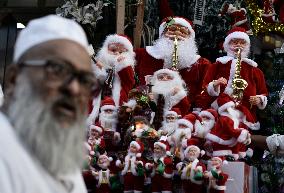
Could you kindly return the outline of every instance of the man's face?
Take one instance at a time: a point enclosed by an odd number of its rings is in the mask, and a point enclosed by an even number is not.
[[[230,40],[229,45],[229,46],[231,50],[236,52],[237,50],[237,48],[239,48],[243,49],[247,46],[247,42],[245,40],[241,39],[238,39],[237,38]]]
[[[166,81],[173,80],[173,77],[170,75],[166,73],[161,73],[157,75],[157,79],[160,81]]]
[[[112,43],[108,45],[108,53],[112,55],[119,55],[128,51],[123,44],[117,43]]]
[[[175,35],[179,40],[182,40],[188,38],[190,36],[190,32],[188,28],[183,26],[179,24],[173,24],[171,25],[165,29],[164,34],[164,35],[170,39],[174,39]]]
[[[166,122],[169,123],[175,122],[177,120],[176,117],[177,116],[171,115],[167,115],[166,118]]]
[[[138,151],[137,147],[134,145],[130,145],[129,149],[130,153],[137,153]]]
[[[91,87],[93,87],[95,83],[95,78],[92,73],[91,65],[91,61],[89,56],[85,49],[76,43],[68,40],[53,40],[36,46],[27,51],[20,59],[19,64],[23,66],[22,70],[31,75],[29,77],[33,85],[35,95],[39,95],[44,103],[51,104],[52,113],[55,119],[61,123],[63,127],[68,127],[78,119],[77,115],[86,113],[87,102],[91,94]],[[29,62],[33,61],[35,63],[38,61],[45,61],[44,65],[37,65],[37,67],[30,66]]]

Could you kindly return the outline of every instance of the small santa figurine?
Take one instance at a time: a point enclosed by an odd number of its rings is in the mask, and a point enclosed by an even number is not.
[[[234,147],[239,144],[248,145],[251,141],[249,132],[246,128],[246,125],[241,122],[245,118],[237,108],[235,103],[229,95],[223,93],[218,97],[217,102],[219,107],[218,112],[220,116],[217,122],[215,127],[206,135],[206,139],[212,141],[213,151],[213,156],[223,156],[234,155],[234,158],[237,159],[239,158],[239,152],[232,152],[233,148],[235,150],[239,148]]]
[[[207,93],[215,99],[221,93],[226,93],[231,96],[233,92],[232,83],[233,82],[237,67],[237,53],[238,49],[241,49],[241,69],[240,76],[249,84],[243,92],[243,96],[240,102],[242,104],[250,110],[254,118],[256,118],[256,109],[265,109],[267,102],[267,96],[268,94],[265,81],[263,72],[257,67],[257,63],[250,59],[248,57],[250,50],[250,39],[247,34],[245,29],[237,27],[230,30],[224,42],[224,49],[227,53],[227,55],[216,59],[216,63],[213,64],[208,71],[204,79],[203,84],[204,88],[207,88]],[[214,109],[218,109],[218,106],[214,105]]]
[[[132,141],[129,146],[128,152],[124,160],[123,165],[120,160],[117,160],[116,163],[117,166],[123,168],[121,172],[122,177],[123,175],[124,181],[124,192],[133,192],[138,193],[143,191],[144,181],[144,162],[141,156],[144,150],[144,146],[142,142],[137,140],[138,141]]]
[[[206,166],[201,162],[198,159],[201,154],[201,156],[205,153],[203,150],[201,151],[197,144],[199,144],[198,139],[189,139],[187,145],[188,145],[183,153],[184,153],[184,158],[182,162],[178,163],[176,167],[178,171],[181,176],[183,187],[184,192],[187,193],[199,193],[203,192],[204,188],[203,181],[203,174],[206,170]]]
[[[95,177],[97,181],[96,192],[99,193],[109,193],[111,184],[110,183],[111,173],[109,169],[110,163],[113,159],[104,154],[103,154],[98,157],[98,159],[97,164],[98,168],[97,170],[93,170],[92,173]]]
[[[168,143],[166,137],[160,137],[162,138],[158,141],[154,143],[154,151],[153,156],[154,158],[153,163],[147,163],[145,164],[145,168],[151,172],[152,192],[166,192],[171,193],[172,191],[172,187],[173,167],[173,161],[171,156],[170,155],[170,148]]]
[[[211,160],[211,170],[204,173],[204,177],[208,179],[209,179],[209,193],[225,193],[226,187],[226,183],[228,179],[228,174],[224,173],[222,170],[222,165],[226,163],[226,161],[223,161],[223,159],[219,157],[212,157]]]
[[[86,146],[89,151],[90,161],[94,156],[98,156],[105,153],[105,142],[102,136],[103,134],[103,130],[100,126],[92,125],[89,128],[89,136],[88,140],[86,144]]]
[[[168,69],[162,69],[155,72],[152,78],[152,94],[149,94],[151,99],[157,104],[157,109],[155,113],[155,117],[153,123],[156,129],[159,129],[163,120],[164,112],[170,109],[175,108],[179,108],[182,116],[186,115],[190,107],[190,103],[187,96],[187,92],[185,87],[184,82],[181,78],[178,72]]]
[[[177,122],[180,117],[181,117],[181,113],[179,109],[180,108],[173,108],[170,110],[166,111],[164,115],[164,119],[162,123],[162,127],[158,130],[158,133],[161,137],[161,135],[170,136],[175,132],[178,127],[178,123]]]
[[[93,108],[88,120],[90,123],[94,121],[98,114],[98,108],[102,99],[106,96],[114,98],[113,99],[116,107],[118,107],[128,100],[128,92],[134,87],[135,83],[134,74],[135,58],[135,54],[133,50],[133,46],[129,38],[124,35],[115,34],[107,36],[104,42],[102,47],[96,56],[96,60],[93,66],[93,70],[95,74],[102,86],[102,92],[97,95],[93,100],[92,104]]]
[[[274,8],[273,4],[273,0],[263,0],[263,9],[262,18],[264,22],[272,23],[276,22],[275,17],[276,14]]]

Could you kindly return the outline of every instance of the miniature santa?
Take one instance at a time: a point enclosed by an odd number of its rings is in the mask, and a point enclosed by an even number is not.
[[[117,160],[116,163],[117,166],[123,168],[121,172],[122,177],[123,175],[124,181],[124,192],[127,192],[142,193],[144,184],[144,163],[142,157],[141,159],[141,154],[142,154],[144,150],[144,146],[142,142],[138,141],[132,141],[129,146],[128,153],[125,158],[123,165],[120,160]]]
[[[273,0],[263,0],[263,9],[262,18],[264,22],[272,23],[276,22],[275,17],[276,14],[273,6]]]
[[[238,144],[248,145],[251,141],[249,132],[246,128],[247,126],[241,121],[247,118],[237,109],[234,100],[226,94],[223,93],[218,97],[217,102],[219,107],[218,112],[220,116],[217,122],[215,127],[206,135],[206,139],[212,141],[213,151],[213,156],[222,156],[233,155],[235,154],[234,158],[237,159],[239,158],[239,152],[235,152],[241,150],[236,147],[239,147]],[[231,151],[234,149],[234,152]]]
[[[208,109],[201,111],[198,115],[201,119],[202,120],[197,119],[195,122],[194,127],[194,133],[192,134],[195,138],[196,137],[204,139],[207,134],[211,131],[218,119],[218,114],[216,110],[212,109]]]
[[[105,153],[105,142],[102,136],[103,134],[103,129],[100,127],[95,125],[91,125],[89,128],[89,137],[86,146],[89,151],[89,155],[91,159],[94,156],[98,156]]]
[[[111,173],[109,169],[110,163],[113,159],[104,154],[103,154],[98,157],[97,166],[98,166],[98,170],[93,170],[92,173],[95,177],[97,181],[96,192],[99,193],[109,193],[110,191],[110,181]]]
[[[157,109],[155,113],[155,117],[153,123],[156,129],[159,129],[163,120],[164,112],[169,110],[173,108],[179,108],[182,116],[186,115],[190,107],[190,103],[188,99],[186,90],[184,86],[184,82],[181,78],[178,72],[168,69],[162,69],[155,72],[152,78],[151,82],[153,86],[152,89],[152,94],[149,94],[151,99],[155,101],[157,105]]]
[[[161,135],[170,136],[175,132],[178,127],[178,123],[177,122],[180,117],[181,117],[181,113],[179,109],[177,108],[173,108],[170,110],[166,111],[164,115],[164,119],[162,123],[162,127],[158,130],[158,133],[161,137]]]
[[[236,73],[237,65],[236,53],[239,47],[241,50],[241,70],[240,75],[242,79],[246,80],[248,84],[247,88],[243,91],[243,97],[240,103],[247,107],[252,113],[255,119],[256,117],[255,113],[257,108],[262,109],[266,107],[268,94],[263,73],[258,67],[257,69],[257,63],[252,60],[247,58],[250,50],[250,41],[249,37],[243,28],[236,27],[229,31],[224,43],[224,49],[227,53],[227,55],[216,59],[216,63],[212,64],[206,75],[203,83],[209,95],[215,98],[221,93],[225,92],[231,96],[233,92],[232,86],[232,82]],[[217,109],[216,105],[214,108]]]
[[[173,161],[171,156],[170,155],[170,148],[168,143],[165,137],[160,137],[162,138],[158,141],[154,143],[154,153],[153,155],[154,159],[153,163],[147,163],[145,164],[145,168],[151,172],[152,193],[153,192],[171,193],[172,191],[172,187],[173,167]]]
[[[206,166],[201,162],[198,159],[201,154],[201,156],[205,153],[202,149],[202,152],[198,146],[197,146],[199,143],[197,139],[189,139],[187,145],[188,145],[183,153],[184,153],[184,158],[182,162],[178,163],[176,167],[178,171],[181,176],[183,187],[184,192],[187,193],[200,193],[204,192],[203,178],[203,174],[206,170]]]
[[[227,161],[223,161],[222,158],[218,157],[214,157],[212,158],[211,159],[211,170],[204,173],[204,177],[209,179],[209,193],[225,193],[226,187],[226,183],[228,179],[228,174],[224,173],[223,173],[221,168],[224,162],[226,162]]]
[[[141,84],[145,84],[145,76],[149,75],[153,75],[157,70],[164,68],[172,68],[172,59],[174,48],[174,42],[173,40],[175,36],[178,38],[178,46],[177,50],[178,58],[178,63],[176,67],[183,80],[185,81],[187,88],[191,91],[187,93],[188,97],[192,104],[192,108],[197,108],[202,104],[199,97],[202,91],[202,82],[210,63],[207,59],[201,57],[198,53],[198,49],[195,42],[195,31],[194,33],[192,22],[185,18],[179,17],[166,17],[162,22],[159,28],[159,39],[155,41],[153,46],[147,46],[145,50],[145,48],[140,48],[135,50],[136,54],[136,59],[137,63],[135,71],[138,75]],[[183,115],[183,110],[181,109]]]
[[[135,58],[135,54],[133,50],[133,46],[129,38],[124,35],[115,34],[107,36],[107,37],[102,47],[96,56],[96,63],[92,66],[95,74],[102,86],[101,87],[103,88],[101,93],[93,99],[93,108],[91,113],[89,117],[89,123],[95,120],[98,114],[98,108],[102,99],[106,96],[113,98],[116,107],[118,107],[128,100],[128,92],[132,89],[135,84],[134,73]]]

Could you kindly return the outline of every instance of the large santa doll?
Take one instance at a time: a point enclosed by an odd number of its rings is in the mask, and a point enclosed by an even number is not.
[[[164,68],[172,68],[172,59],[174,48],[174,42],[173,40],[175,36],[178,38],[178,46],[177,50],[178,60],[177,69],[182,78],[185,82],[187,87],[190,91],[188,94],[189,98],[192,103],[192,108],[200,107],[201,104],[200,97],[202,90],[202,82],[210,63],[207,59],[201,57],[198,53],[198,49],[195,42],[195,31],[194,33],[192,22],[185,18],[179,17],[167,17],[161,22],[159,29],[159,39],[155,41],[153,46],[149,46],[135,50],[136,54],[136,62],[137,60],[136,70],[135,70],[138,75],[141,84],[145,84],[145,76],[149,75],[153,75],[157,70]]]
[[[173,161],[171,156],[170,155],[170,148],[168,143],[166,139],[166,137],[160,137],[162,138],[158,141],[154,143],[154,152],[153,156],[154,158],[153,163],[147,163],[145,164],[145,168],[151,172],[152,193],[153,192],[171,193],[172,191],[172,187],[173,167]]]
[[[203,174],[206,170],[206,166],[201,162],[198,159],[201,154],[201,156],[206,152],[200,150],[200,149],[197,145],[199,144],[198,139],[189,139],[187,145],[188,145],[183,153],[184,153],[184,157],[183,161],[177,164],[177,169],[181,177],[183,186],[183,189],[185,193],[200,193],[204,192],[205,185],[204,187],[203,183]]]
[[[132,44],[127,36],[116,34],[108,35],[102,47],[96,56],[95,63],[93,66],[93,70],[96,76],[101,84],[102,90],[99,95],[94,98],[92,103],[93,107],[89,119],[89,123],[95,120],[98,114],[98,107],[100,106],[100,102],[105,96],[112,97],[115,103],[115,106],[118,107],[128,100],[128,92],[134,87],[135,83],[134,75],[135,55]]]
[[[184,86],[184,82],[181,78],[178,72],[168,69],[161,69],[156,71],[153,76],[151,80],[152,86],[152,94],[148,94],[152,97],[150,98],[155,101],[157,105],[157,109],[155,113],[154,123],[155,129],[159,129],[163,120],[164,114],[167,111],[173,108],[179,108],[182,116],[186,115],[190,107],[190,103],[188,99],[186,90]]]
[[[215,98],[221,93],[226,93],[232,95],[233,91],[232,86],[232,82],[235,76],[236,71],[237,67],[237,60],[236,58],[238,49],[241,48],[241,70],[240,75],[242,79],[246,80],[248,84],[247,88],[243,91],[243,97],[240,103],[247,107],[252,113],[256,119],[255,113],[257,108],[262,109],[266,107],[268,94],[263,73],[258,67],[257,69],[257,63],[250,59],[248,57],[250,50],[250,39],[249,37],[243,28],[236,27],[229,31],[224,43],[224,49],[227,53],[227,56],[217,58],[216,62],[211,66],[206,75],[204,81],[204,88],[206,88],[209,95]],[[214,107],[216,109],[218,108],[215,104]]]
[[[213,156],[227,156],[234,155],[234,158],[237,159],[239,158],[239,152],[235,152],[240,150],[238,144],[242,144],[245,145],[249,144],[251,140],[249,131],[246,128],[248,127],[242,122],[246,122],[246,117],[238,110],[234,101],[226,94],[223,93],[218,97],[217,102],[219,107],[218,112],[220,116],[214,128],[206,135],[206,139],[212,141],[213,151]]]
[[[142,193],[144,184],[144,162],[141,156],[144,150],[144,146],[142,142],[140,141],[132,141],[129,146],[128,152],[122,165],[121,160],[117,160],[116,163],[117,166],[122,168],[121,175],[123,176],[124,180],[124,192],[127,192]]]

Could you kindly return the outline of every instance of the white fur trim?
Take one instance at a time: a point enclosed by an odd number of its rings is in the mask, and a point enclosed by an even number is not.
[[[185,119],[180,119],[176,122],[179,124],[183,124],[187,126],[187,127],[191,129],[192,132],[193,130],[193,124],[189,121]]]
[[[129,170],[130,169],[131,173],[135,176],[137,176],[136,165],[136,156],[132,156],[131,159],[129,155],[126,155],[124,165],[125,163],[123,170],[121,171],[121,175],[125,175]],[[129,167],[130,165],[130,168]]]
[[[247,121],[245,116],[244,119],[242,121],[245,125],[249,127],[249,129],[254,130],[259,130],[260,128],[260,123],[259,122],[253,123]]]
[[[106,39],[103,44],[103,47],[107,46],[112,43],[119,43],[123,44],[128,51],[132,51],[133,50],[133,46],[131,42],[125,37],[115,34],[111,35],[108,35]]]
[[[168,178],[172,178],[174,175],[174,173],[169,173],[171,174],[164,172],[163,175],[163,177]]]
[[[113,83],[112,92],[112,97],[114,101],[116,107],[119,107],[120,96],[121,88],[121,82],[120,78],[116,72],[115,74]]]
[[[232,27],[236,27],[241,25],[247,22],[249,20],[245,19],[242,19],[244,20],[241,20],[235,23]]]
[[[228,140],[224,140],[218,136],[214,135],[210,133],[209,133],[204,137],[209,140],[217,143],[221,145],[231,145],[235,143],[236,141],[236,139],[234,138],[232,138]]]
[[[254,61],[248,58],[242,58],[242,61],[245,62],[250,65],[254,67],[258,67],[258,64]]]
[[[101,107],[101,111],[103,111],[107,109],[109,109],[115,111],[118,109],[113,105],[105,105]]]
[[[179,115],[174,111],[166,111],[164,117],[165,115],[165,117],[169,115],[172,115],[176,117]]]
[[[235,107],[235,103],[233,101],[229,101],[231,102],[228,102],[224,104],[218,108],[218,113],[221,114],[226,110],[227,110],[227,108],[231,107]]]
[[[141,147],[137,141],[133,141],[130,143],[130,147],[131,145],[135,146],[139,151]]]
[[[143,155],[141,153],[138,153],[136,154],[136,157],[139,157],[139,158]],[[142,162],[143,163],[143,162]],[[143,165],[143,164],[142,164]]]
[[[138,163],[140,163],[143,167],[144,163],[142,161],[138,161]]]
[[[162,74],[163,73],[168,74],[174,77],[180,77],[179,73],[176,71],[175,71],[168,69],[164,68],[166,69],[161,69],[156,71],[153,75],[153,77],[157,77],[158,74]]]
[[[92,67],[93,71],[94,74],[101,84],[103,84],[107,76],[107,72],[106,72],[105,68],[99,68],[96,64],[92,63]]]
[[[175,17],[173,18],[175,22],[173,23],[175,24],[179,24],[183,26],[188,28],[192,37],[194,38],[195,37],[195,33],[190,23],[184,19],[183,18]],[[166,22],[163,22],[159,27],[159,36],[160,38],[165,29],[165,26]]]
[[[213,84],[214,84],[213,81],[209,83],[207,87],[207,91],[210,96],[219,96],[220,92],[220,85],[217,86],[217,90],[215,90]]]
[[[155,142],[154,145],[154,146],[157,145],[161,147],[165,150],[167,149],[166,143],[165,145],[164,143],[157,141],[159,142]]]
[[[249,133],[248,130],[244,129],[242,129],[241,133],[237,139],[238,142],[242,143],[246,141],[248,134]]]
[[[101,184],[103,179],[103,171],[101,170],[97,173],[99,174],[98,177],[98,185],[96,186],[100,187]],[[106,175],[107,183],[109,184],[110,183],[109,180],[110,174],[110,170],[108,169],[105,171]]]
[[[219,186],[215,184],[213,187],[215,190],[221,190],[219,191],[226,190],[226,186]]]
[[[183,98],[187,96],[187,94],[184,90],[180,90],[178,93],[173,96],[172,95],[170,99],[171,103],[171,107],[172,107],[179,103]]]
[[[121,160],[116,160],[115,165],[118,167],[120,167],[122,163]]]
[[[217,151],[213,151],[213,156],[221,156],[232,155],[232,151],[230,150],[219,150]]]
[[[166,151],[166,155],[169,156],[171,156],[172,155],[170,151]]]
[[[132,109],[134,109],[134,108],[137,104],[137,103],[135,99],[131,99],[127,102],[124,102],[122,106],[124,106],[128,107]]]
[[[203,110],[205,111],[201,111],[198,116],[200,117],[205,116],[209,117],[211,120],[215,120],[215,118],[209,111]]]
[[[184,152],[185,158],[189,150],[193,148],[196,149],[198,154],[200,154],[200,148],[198,146],[194,145],[191,145],[187,147]]]
[[[219,62],[223,64],[228,64],[226,63],[234,59],[233,57],[229,56],[223,56],[218,58],[217,57],[216,62]]]
[[[262,110],[266,107],[267,103],[267,97],[263,95],[255,95],[259,97],[260,97],[261,101],[261,103],[257,105],[258,108]]]
[[[229,42],[233,39],[241,39],[245,40],[248,44],[249,46],[250,44],[250,39],[248,35],[246,34],[248,33],[242,32],[236,32],[238,31],[234,32],[230,34],[226,37],[223,46],[224,44],[224,48],[227,47],[228,47]]]

